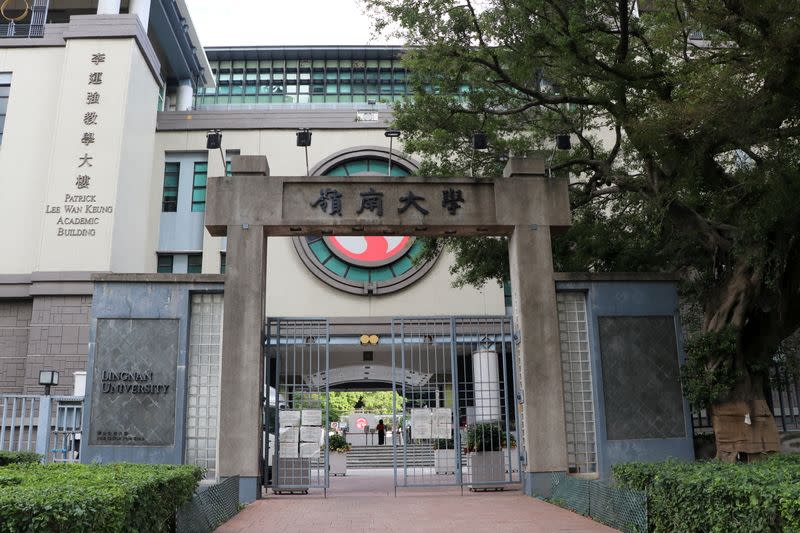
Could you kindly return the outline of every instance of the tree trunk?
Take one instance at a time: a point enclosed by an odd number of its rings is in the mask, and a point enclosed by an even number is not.
[[[738,346],[734,362],[739,378],[732,391],[721,401],[711,406],[711,420],[715,435],[717,452],[716,457],[724,461],[749,460],[766,454],[780,451],[780,442],[776,422],[766,400],[765,388],[767,376],[762,372],[756,375],[751,368],[769,368],[772,356],[780,340],[767,328],[762,329],[761,311],[756,304],[762,287],[762,278],[759,270],[746,262],[738,265],[732,274],[707,303],[704,330],[718,332],[730,327],[734,328],[738,335]]]

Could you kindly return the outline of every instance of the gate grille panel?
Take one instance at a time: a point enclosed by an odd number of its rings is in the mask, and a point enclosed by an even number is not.
[[[269,338],[266,369],[265,436],[265,452],[269,457],[265,470],[265,484],[277,492],[303,492],[313,488],[327,489],[329,485],[328,458],[328,412],[329,398],[328,379],[330,330],[326,319],[270,319],[267,328]]]
[[[516,433],[518,425],[515,392],[516,365],[514,358],[511,323],[507,317],[437,317],[433,318],[400,318],[392,321],[394,390],[402,399],[402,405],[394,405],[393,428],[402,428],[401,438],[393,440],[396,487],[447,485],[468,485],[475,489],[500,487],[520,481],[520,464]]]

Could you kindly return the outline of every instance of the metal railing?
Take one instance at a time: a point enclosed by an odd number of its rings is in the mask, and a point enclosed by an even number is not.
[[[83,397],[19,395],[1,395],[0,400],[0,451],[19,451],[34,452],[43,456],[45,462],[71,463],[78,462],[80,456],[81,428],[83,409]]]

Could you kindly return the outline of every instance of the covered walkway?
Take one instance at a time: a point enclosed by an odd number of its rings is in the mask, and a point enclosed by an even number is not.
[[[323,498],[322,491],[314,491],[308,496],[271,496],[250,505],[230,521],[218,529],[216,533],[289,532],[295,533],[354,532],[454,532],[483,531],[496,533],[593,532],[613,532],[614,530],[579,515],[522,494],[518,489],[499,493],[471,493],[465,489],[463,497],[459,488],[399,489],[395,499],[391,470],[351,470],[342,478],[332,478],[327,500]]]

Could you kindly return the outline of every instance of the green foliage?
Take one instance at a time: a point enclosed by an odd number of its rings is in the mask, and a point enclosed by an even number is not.
[[[685,394],[691,405],[697,408],[705,408],[716,402],[724,399],[734,386],[738,378],[738,372],[733,363],[737,348],[737,335],[734,329],[729,327],[719,332],[709,332],[695,335],[686,342],[686,361],[681,370]]]
[[[676,272],[681,276],[684,301],[703,308],[701,329],[718,330],[729,324],[736,328],[743,363],[718,364],[707,377],[702,371],[702,361],[691,371],[700,404],[722,394],[735,370],[743,379],[749,372],[765,373],[780,342],[800,327],[800,308],[795,301],[800,282],[800,118],[800,24],[800,3],[775,0],[752,2],[677,1],[673,3],[650,2],[634,17],[632,3],[606,0],[567,2],[547,0],[363,0],[376,16],[375,31],[391,31],[414,48],[404,57],[415,97],[395,107],[395,126],[404,132],[404,149],[422,159],[419,175],[471,175],[479,179],[499,179],[507,154],[544,157],[556,175],[569,175],[573,225],[567,233],[554,239],[554,265],[561,271],[635,271]],[[444,246],[455,252],[455,285],[477,285],[508,278],[505,238],[447,238],[425,241],[428,255]],[[473,152],[469,137],[478,130],[488,134],[489,150]],[[553,150],[555,134],[569,133],[572,150]]]
[[[18,464],[3,468],[0,477],[0,533],[36,532],[90,532],[100,533],[169,531],[176,510],[191,499],[203,475],[202,469],[188,465],[143,465],[121,464],[106,465]]]
[[[467,427],[467,439],[466,446],[467,452],[482,452],[499,451],[507,445],[506,433],[498,424],[486,423],[479,423]]]
[[[759,531],[800,531],[800,454],[774,455],[760,462],[748,464],[713,461],[692,463],[672,461],[659,463],[633,463],[614,465],[613,473],[616,483],[626,488],[646,491],[648,495],[648,513],[651,530],[657,533],[675,532],[748,533]]]
[[[28,463],[39,463],[42,458],[40,455],[33,452],[18,452],[0,451],[0,467],[1,467],[13,464]]]
[[[344,391],[335,391],[330,393],[330,421],[338,421],[344,415],[348,415],[354,412],[356,403],[363,398],[365,412],[376,414],[388,414],[393,412],[393,391],[350,392]],[[403,406],[402,396],[397,395],[396,401],[398,406]]]
[[[334,434],[329,436],[329,451],[334,452],[341,453],[345,453],[350,451],[352,447],[351,446],[343,435]]]
[[[451,450],[455,448],[454,439],[437,439],[433,441],[433,450]]]

